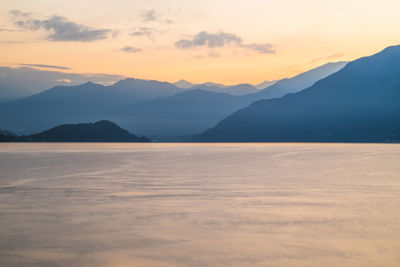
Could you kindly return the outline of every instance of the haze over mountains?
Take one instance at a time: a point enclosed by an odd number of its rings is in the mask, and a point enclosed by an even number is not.
[[[183,90],[168,83],[164,83],[156,81],[146,81],[131,79],[124,79],[110,86],[105,86],[89,82],[78,86],[58,86],[35,95],[27,97],[11,102],[0,105],[0,125],[5,129],[12,129],[18,133],[28,133],[40,131],[64,123],[73,123],[99,120],[98,114],[112,108],[131,103],[147,100],[162,95],[175,94]]]
[[[65,72],[70,69],[65,67],[29,64],[20,64],[24,67],[0,67],[0,104],[42,92],[56,86],[76,86],[88,82],[88,81],[104,85],[110,85],[125,78],[124,76],[107,74],[81,74]],[[233,94],[246,94],[255,92],[259,89],[263,89],[274,82],[265,82],[259,85],[253,86],[249,85],[238,91],[239,85],[233,86],[227,86],[220,84],[213,83],[195,84],[182,80],[174,84],[178,87],[184,89],[189,89],[199,85],[203,90],[205,86],[211,91],[217,91],[226,92]],[[233,88],[232,92],[228,92],[229,87]],[[37,66],[42,69],[35,68]]]
[[[258,92],[258,91],[274,84],[277,81],[265,81],[260,84],[256,85],[244,84],[240,84],[231,86],[227,86],[222,84],[207,82],[209,83],[198,84],[194,84],[189,82],[185,80],[181,80],[173,84],[179,87],[185,89],[200,89],[220,93],[227,93],[233,95],[245,95]]]
[[[312,86],[315,82],[328,76],[338,71],[344,67],[348,62],[337,62],[335,63],[328,63],[321,66],[300,74],[296,76],[289,79],[284,79],[279,81],[263,90],[260,91],[254,95],[256,99],[263,99],[278,98],[283,96],[289,93],[293,93],[298,92],[308,87]]]
[[[135,104],[126,105],[104,115],[104,117],[117,123],[128,129],[134,129],[141,134],[149,133],[158,136],[162,135],[167,136],[172,136],[187,135],[201,132],[213,125],[228,115],[235,111],[248,105],[251,102],[239,97],[224,93],[219,93],[198,89],[194,89],[182,93],[167,97],[163,97]]]
[[[280,81],[271,87],[252,94],[237,96],[230,94],[200,89],[183,89],[171,84],[163,82],[133,79],[125,79],[109,86],[87,83],[76,86],[58,86],[35,95],[0,105],[0,125],[2,129],[10,130],[19,134],[28,134],[41,131],[65,123],[81,123],[106,119],[112,120],[130,131],[147,136],[176,136],[196,134],[216,125],[220,120],[257,100],[273,97],[277,93],[269,94],[270,88],[283,95],[287,92],[300,91],[305,84],[313,83],[343,67],[344,63],[328,64],[324,71],[315,70],[302,75]],[[218,86],[207,83],[207,88]],[[294,78],[297,82],[291,82]]]
[[[55,70],[43,70],[30,67],[19,67],[15,68],[7,67],[0,67],[0,103],[3,103],[42,92],[56,86],[73,86],[85,83],[89,81],[105,85],[113,83],[124,78],[123,76],[106,74],[82,74],[70,73],[59,71],[55,71],[60,68],[65,70],[69,68],[54,66],[47,66]]]
[[[342,69],[326,78],[319,81],[312,86],[300,92],[287,95],[281,98],[258,101],[224,119],[215,127],[196,137],[195,140],[202,141],[242,141],[246,142],[287,141],[300,141],[365,142],[400,141],[400,46],[392,46],[372,56],[359,59],[348,64]]]

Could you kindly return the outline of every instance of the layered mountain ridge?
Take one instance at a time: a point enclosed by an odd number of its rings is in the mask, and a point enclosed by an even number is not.
[[[238,111],[224,119],[215,127],[194,138],[198,141],[247,142],[293,142],[297,141],[324,142],[400,142],[400,46],[392,46],[379,53],[353,61],[337,72],[317,82],[312,86],[300,92],[287,95],[281,98],[258,101],[243,109]]]

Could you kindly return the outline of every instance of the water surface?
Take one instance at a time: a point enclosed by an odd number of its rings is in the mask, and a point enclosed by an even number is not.
[[[0,266],[400,266],[400,146],[383,144],[83,144],[25,144],[0,144]]]

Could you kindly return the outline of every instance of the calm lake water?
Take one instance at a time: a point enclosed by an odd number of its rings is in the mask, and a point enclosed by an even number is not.
[[[400,266],[400,145],[384,144],[93,144],[0,144],[0,266]]]

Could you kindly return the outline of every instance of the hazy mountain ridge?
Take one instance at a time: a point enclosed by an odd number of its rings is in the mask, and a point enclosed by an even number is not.
[[[265,89],[268,87],[272,86],[273,85],[279,81],[279,80],[268,81],[266,80],[258,84],[254,85],[254,87],[260,90]]]
[[[208,130],[194,139],[201,141],[309,141],[355,142],[400,141],[400,46],[392,46],[377,54],[356,60],[348,64],[341,70],[317,82],[312,86],[298,93],[290,94],[278,99],[262,100],[254,103],[248,107],[236,112],[223,120],[215,127]]]
[[[105,116],[128,129],[135,129],[142,134],[173,136],[191,134],[207,129],[211,125],[215,125],[219,120],[250,103],[244,101],[239,97],[224,93],[217,93],[199,89],[195,89],[167,97],[163,97],[135,104],[127,105],[116,109]]]
[[[47,70],[43,70],[29,67],[19,67],[15,68],[2,66],[4,67],[0,67],[0,103],[11,101],[24,97],[39,93],[53,87],[60,86],[74,86],[82,84],[89,81],[106,85],[112,84],[116,81],[123,79],[124,77],[120,75],[102,74],[81,74]]]
[[[209,90],[197,89],[191,89],[179,94],[163,98],[159,98],[139,103],[128,105],[122,108],[117,108],[118,112],[112,111],[101,116],[115,121],[127,129],[131,129],[145,135],[168,136],[178,136],[195,134],[215,125],[222,119],[236,111],[249,105],[256,100],[263,99],[263,94],[250,94],[242,96],[234,96],[229,94],[213,92]],[[324,75],[328,72],[333,72],[345,65],[341,63],[332,63],[320,68],[315,71],[310,71],[305,75],[299,75],[294,77],[299,83],[304,84],[317,81],[320,75]],[[290,86],[286,86],[285,89],[296,90],[292,82]],[[288,84],[292,79],[287,79]],[[307,81],[301,81],[304,77]]]
[[[176,136],[196,134],[216,125],[222,119],[257,100],[265,98],[264,94],[249,94],[241,96],[237,96],[198,89],[186,90],[164,82],[141,80],[128,78],[109,86],[90,83],[74,86],[59,86],[35,95],[0,105],[0,127],[21,134],[27,134],[40,131],[65,123],[81,123],[89,121],[95,121],[106,118],[116,122],[129,130],[148,135],[157,135]],[[314,74],[313,79],[317,80],[320,76]],[[230,88],[218,88],[214,90],[225,90]],[[296,79],[301,82],[300,74]]]
[[[239,96],[244,95],[255,93],[259,91],[259,89],[254,86],[250,84],[240,84],[229,86],[221,84],[209,82],[200,84],[194,84],[189,82],[185,80],[181,80],[173,84],[183,89],[189,90],[198,89],[206,90],[208,91],[220,93],[225,93]]]
[[[291,78],[287,78],[283,79],[264,89],[254,94],[253,97],[256,99],[263,99],[278,98],[283,96],[289,93],[293,93],[298,92],[307,88],[311,86],[318,81],[336,72],[345,67],[348,62],[338,62],[334,63],[328,63],[295,76]]]
[[[126,79],[109,86],[106,86],[89,82],[76,86],[58,86],[37,94],[0,105],[0,126],[4,129],[10,130],[21,133],[26,133],[38,131],[64,123],[77,123],[102,119],[98,115],[109,109],[120,106],[142,101],[160,96],[171,95],[183,90],[170,84],[154,81],[149,81],[130,79]]]

